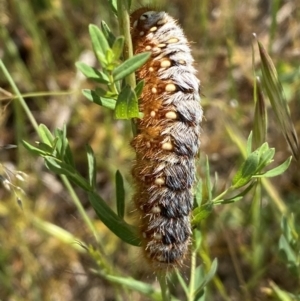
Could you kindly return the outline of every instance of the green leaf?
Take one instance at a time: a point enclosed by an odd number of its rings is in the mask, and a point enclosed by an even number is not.
[[[57,159],[50,156],[45,156],[45,163],[46,167],[55,173],[61,175],[61,174],[66,175],[69,179],[82,188],[87,191],[88,191],[92,190],[88,182],[80,175],[78,173],[73,167]]]
[[[107,24],[103,21],[101,21],[101,29],[104,35],[110,46],[111,48],[116,38],[111,31]]]
[[[116,60],[113,52],[112,49],[108,49],[105,56],[106,58],[107,64],[106,69],[110,71],[110,72],[115,69],[116,66],[118,62],[118,60]]]
[[[276,300],[283,301],[295,301],[299,300],[299,297],[294,296],[291,294],[283,290],[277,286],[274,282],[270,281],[270,285],[276,298]]]
[[[103,89],[99,87],[98,87],[94,90],[96,94],[100,97],[102,97],[110,99],[111,98],[115,100],[113,101],[116,101],[118,94],[115,93],[117,92],[111,92],[113,91]]]
[[[213,261],[209,271],[206,275],[204,279],[197,288],[194,295],[195,295],[194,301],[198,299],[201,292],[205,287],[213,278],[217,270],[218,262],[216,258]]]
[[[266,90],[268,96],[275,114],[280,125],[282,131],[290,147],[295,158],[298,159],[300,153],[298,139],[290,114],[286,99],[283,90],[282,86],[278,78],[278,75],[275,67],[270,57],[267,52],[264,48],[262,44],[258,40],[259,53],[260,53],[263,85]]]
[[[39,147],[36,147],[23,140],[22,139],[22,143],[25,148],[30,152],[35,155],[42,156],[50,155],[49,154],[49,152],[44,150],[45,146],[44,148],[43,146],[41,150]],[[46,145],[49,147],[47,144],[43,144]],[[52,152],[52,147],[51,150]]]
[[[116,104],[116,100],[99,96],[94,90],[84,89],[83,88],[82,92],[85,97],[91,101],[106,108],[113,110],[115,110]]]
[[[212,199],[212,185],[210,177],[210,167],[208,158],[206,155],[206,165],[205,178],[206,188],[208,196],[208,201],[211,201]]]
[[[113,73],[114,80],[116,81],[120,80],[124,78],[128,75],[132,73],[142,66],[149,58],[151,54],[150,52],[143,52],[132,57],[127,60],[114,69],[112,75]]]
[[[153,286],[144,282],[136,280],[130,277],[120,277],[106,274],[100,271],[100,275],[110,282],[125,286],[127,288],[131,290],[136,291],[146,296],[151,297],[151,300],[161,300],[161,293],[158,291],[154,290]]]
[[[285,255],[285,261],[288,262],[289,266],[297,267],[299,265],[297,261],[297,256],[292,248],[289,244],[285,237],[282,235],[280,236],[279,245],[279,249],[281,253]]]
[[[202,243],[203,237],[201,231],[202,231],[201,227],[197,227],[196,229],[194,226],[193,232],[193,236],[192,240],[193,246],[193,251],[198,252],[200,249]]]
[[[54,138],[52,134],[48,128],[44,124],[40,124],[38,128],[39,135],[42,141],[50,146],[53,146],[53,142]]]
[[[47,144],[42,142],[39,142],[38,144],[38,148],[42,151],[49,155],[52,155],[53,153],[53,148]]]
[[[123,90],[122,90],[118,96],[118,97],[115,110],[115,118],[118,119],[128,119],[128,100],[131,96],[131,87],[128,85],[127,84]]]
[[[64,159],[65,162],[70,165],[71,165],[74,169],[75,165],[73,157],[69,144],[66,147]]]
[[[213,201],[213,205],[222,205],[231,203],[239,201],[244,198],[247,193],[256,185],[253,181],[249,186],[246,187],[243,191],[236,195],[226,199],[218,199],[218,197],[216,201]]]
[[[281,229],[283,233],[283,234],[289,243],[292,245],[296,244],[298,242],[299,236],[296,229],[295,218],[294,214],[290,214],[288,218],[286,216],[282,216],[281,225]]]
[[[144,80],[142,80],[138,82],[135,88],[135,93],[138,99],[139,99],[142,93],[144,86]]]
[[[123,52],[124,44],[124,40],[125,40],[123,36],[120,36],[116,38],[113,44],[112,49],[112,50],[114,54],[114,59],[117,60],[120,58]]]
[[[57,129],[55,131],[55,140],[56,138],[55,150],[57,151],[56,156],[59,159],[63,161],[65,161],[65,153],[68,146],[68,141],[66,137],[66,125],[64,125],[63,130]]]
[[[116,192],[117,208],[117,212],[119,217],[123,219],[124,218],[125,208],[125,193],[123,177],[118,169],[115,176],[116,188]]]
[[[201,178],[197,179],[196,184],[195,194],[194,199],[195,197],[196,204],[198,207],[201,206],[202,202],[203,188],[203,183],[201,179],[199,179]]]
[[[262,177],[266,178],[273,177],[283,174],[288,168],[291,162],[292,158],[293,157],[289,157],[287,160],[280,165],[275,168],[268,171],[260,175],[256,175],[253,177]]]
[[[91,79],[100,83],[107,84],[109,83],[109,78],[104,72],[100,71],[95,68],[89,66],[82,62],[76,62],[75,64],[78,69],[89,79]]]
[[[128,99],[127,112],[127,117],[130,118],[138,118],[139,116],[139,109],[137,95],[136,97],[135,91],[130,88],[131,93],[130,94]]]
[[[182,288],[187,296],[188,296],[189,292],[189,290],[186,283],[181,274],[179,270],[177,269],[176,268],[175,272],[181,287],[182,287]]]
[[[205,219],[211,214],[213,207],[212,203],[208,202],[210,203],[207,203],[198,207],[193,210],[193,214],[192,225],[195,226],[200,223],[203,219]]]
[[[268,147],[268,149],[261,152],[259,150],[259,155],[260,155],[259,159],[259,163],[257,168],[257,172],[262,170],[265,167],[270,164],[273,160],[273,158],[275,154],[275,149],[273,148],[269,149]],[[266,142],[265,144],[267,144]]]
[[[247,157],[252,153],[252,143],[253,135],[252,131],[251,131],[248,138],[246,147],[246,151]]]
[[[71,246],[81,253],[85,253],[85,249],[82,246],[83,244],[78,237],[75,236],[68,231],[44,220],[39,218],[35,215],[33,217],[32,215],[31,223],[37,228],[49,234],[50,234],[51,237],[55,238],[68,245]]]
[[[117,14],[117,0],[108,0],[109,3],[112,11],[113,11],[116,16]]]
[[[128,224],[115,213],[112,210],[104,201],[100,196],[93,192],[90,192],[88,196],[90,202],[99,218],[111,231],[125,242],[134,246],[141,246],[141,242],[139,237],[137,233],[137,229],[131,225]]]
[[[249,157],[246,159],[237,172],[233,179],[232,184],[234,188],[239,188],[247,184],[255,173],[257,169],[259,161],[259,156],[258,151],[254,151],[256,152],[251,153]]]
[[[96,161],[93,150],[90,146],[91,145],[86,145],[87,158],[88,162],[88,167],[89,183],[93,190],[96,186]]]
[[[90,24],[89,27],[89,31],[93,47],[95,53],[102,64],[107,64],[105,57],[107,52],[110,48],[110,47],[107,40],[106,39],[105,35],[103,33],[96,25]]]

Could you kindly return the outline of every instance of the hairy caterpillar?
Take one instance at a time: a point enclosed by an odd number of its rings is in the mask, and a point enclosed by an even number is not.
[[[191,230],[190,223],[190,215],[193,204],[192,186],[195,178],[195,157],[198,152],[200,144],[200,124],[202,116],[199,93],[199,81],[195,75],[196,71],[192,65],[193,61],[190,48],[182,30],[170,16],[164,12],[153,11],[145,7],[137,10],[131,14],[131,30],[134,52],[139,53],[146,51],[152,51],[151,57],[146,64],[137,71],[137,78],[146,82],[139,103],[140,110],[144,115],[143,119],[137,120],[137,135],[133,138],[132,145],[136,152],[136,160],[134,164],[132,173],[136,183],[136,191],[133,199],[140,214],[143,249],[149,262],[154,269],[164,270],[181,265],[189,246]]]

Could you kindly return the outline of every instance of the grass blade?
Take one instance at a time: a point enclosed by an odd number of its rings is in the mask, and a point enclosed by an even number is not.
[[[253,129],[253,148],[256,149],[266,141],[267,131],[267,115],[265,98],[262,89],[261,83],[259,77],[257,77],[256,79],[257,91],[256,89],[257,95],[257,100],[255,104],[254,126]]]
[[[289,110],[282,86],[278,78],[278,75],[274,65],[270,57],[267,52],[259,41],[257,41],[262,65],[261,64],[262,73],[263,85],[266,90],[267,94],[269,98],[273,109],[279,123],[284,136],[286,139],[290,147],[294,157],[297,161],[299,158],[300,150],[297,135],[294,126],[292,122]]]

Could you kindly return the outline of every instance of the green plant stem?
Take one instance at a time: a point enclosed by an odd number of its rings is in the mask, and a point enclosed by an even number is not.
[[[124,0],[119,0],[117,1],[118,13],[118,17],[120,33],[125,36],[124,47],[124,61],[132,57],[133,55],[133,49],[130,30],[130,20],[129,13]],[[134,72],[126,77],[126,83],[129,85],[134,89],[136,85],[136,80]]]
[[[133,55],[133,49],[131,36],[130,29],[130,18],[129,13],[124,0],[117,0],[118,13],[119,29],[121,34],[124,35],[125,40],[124,41],[124,49],[123,53],[124,57],[124,61],[132,57]],[[132,89],[133,91],[136,86],[136,78],[134,73],[131,73],[133,74],[129,74],[125,79],[125,81]],[[133,119],[132,118],[131,123],[132,131],[134,136],[136,135],[137,131],[136,125]]]
[[[98,244],[100,244],[97,232],[86,212],[83,207],[78,197],[70,183],[68,179],[65,175],[62,175],[60,176],[72,199],[76,207],[84,221],[93,234]],[[103,250],[102,246],[100,246],[102,250],[100,251],[103,252]]]
[[[167,283],[166,275],[162,273],[157,273],[157,277],[160,284],[161,290],[162,301],[170,301],[170,296],[169,289]]]
[[[280,213],[286,216],[288,212],[288,208],[280,197],[278,193],[276,188],[272,185],[269,179],[264,178],[263,177],[261,181],[264,188],[267,192],[273,202],[277,207]],[[246,153],[246,149],[245,147],[246,143],[242,137],[242,136],[237,133],[239,133],[238,129],[233,127],[230,123],[231,122],[227,121],[226,128],[227,132],[232,140],[238,147],[243,157],[246,158],[247,154]]]
[[[195,282],[195,278],[196,260],[196,252],[194,251],[192,251],[191,258],[191,264],[190,279],[189,290],[188,301],[192,301],[194,300]]]
[[[38,134],[38,125],[35,119],[27,105],[24,99],[18,89],[9,73],[4,64],[2,60],[0,58],[0,68],[3,72],[8,81],[12,88],[14,92],[14,93],[17,97],[26,114],[35,130]]]
[[[121,34],[124,35],[125,40],[124,43],[124,51],[123,53],[124,57],[124,61],[129,59],[129,58],[133,57],[133,50],[130,31],[130,19],[128,11],[125,4],[123,0],[118,0],[117,4],[118,6],[118,11],[119,29]],[[136,74],[132,73],[125,78],[125,82],[133,89],[134,89],[136,85],[136,80],[135,75]],[[131,119],[131,126],[132,132],[134,136],[136,135],[137,131],[136,125],[133,119]]]
[[[271,3],[271,24],[269,32],[269,39],[268,52],[271,53],[272,53],[272,48],[276,32],[277,26],[277,15],[280,5],[281,0],[273,0]]]
[[[263,253],[263,249],[261,243],[263,236],[263,227],[261,219],[261,209],[262,193],[262,189],[261,182],[262,181],[258,180],[254,191],[254,195],[251,210],[251,215],[253,227],[252,244],[252,251],[253,253],[251,257],[251,266],[253,273],[253,274],[257,274],[259,272],[261,265],[262,267]]]
[[[223,283],[219,277],[218,275],[215,275],[212,280],[216,288],[223,299],[223,300],[227,301],[231,301],[231,299],[226,291],[226,289]],[[199,255],[205,264],[205,266],[211,266],[212,264],[211,257],[209,253],[209,249],[207,245],[205,244],[204,243],[202,251],[200,248],[199,253]],[[202,240],[205,242],[206,241],[207,243],[207,239]]]
[[[38,92],[26,93],[22,94],[22,98],[36,97],[53,96],[61,96],[70,95],[75,93],[79,91],[73,90],[68,90],[66,91],[44,91]],[[16,95],[12,94],[12,95],[4,97],[0,97],[0,101],[5,101],[17,99],[20,98]]]
[[[111,73],[109,76],[110,86],[109,84],[110,91],[117,95],[118,95],[119,92],[118,91],[114,82],[113,76]]]
[[[3,72],[11,86],[20,103],[36,132],[39,136],[39,128],[37,123],[20,92],[14,82],[8,71],[5,66],[2,60],[0,58],[0,68]],[[61,177],[72,198],[74,203],[82,217],[84,221],[95,237],[95,238],[102,250],[101,250],[103,253],[103,247],[100,246],[100,244],[96,230],[90,220],[81,204],[79,199],[69,181],[66,176],[62,175]]]
[[[229,192],[233,191],[234,189],[233,185],[232,187],[231,185],[229,188],[224,191],[211,201],[212,204],[214,205],[218,205],[220,200],[222,200],[223,197]]]
[[[45,221],[32,214],[28,215],[28,220],[37,228],[54,237],[55,237],[64,243],[71,246],[75,250],[80,253],[86,253],[86,248],[83,247],[84,243],[79,239],[75,236],[73,235],[69,232],[51,223]]]
[[[10,35],[6,26],[1,24],[0,27],[0,40],[2,40],[5,47],[4,50],[5,55],[3,56],[7,59],[11,61],[19,74],[22,74],[22,82],[29,90],[35,88],[35,85],[31,75],[28,70],[24,62],[21,58],[16,45],[13,41]]]

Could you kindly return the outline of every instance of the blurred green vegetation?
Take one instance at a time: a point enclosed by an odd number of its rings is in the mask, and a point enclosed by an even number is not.
[[[0,72],[0,145],[16,144],[18,149],[0,149],[0,175],[8,177],[16,187],[9,192],[0,185],[0,300],[126,300],[125,295],[130,296],[130,300],[146,300],[137,293],[125,293],[89,271],[96,266],[78,242],[97,247],[101,244],[107,257],[122,274],[154,284],[156,278],[143,267],[138,250],[123,243],[98,220],[85,195],[80,189],[75,189],[82,205],[98,233],[99,241],[96,242],[61,180],[45,169],[42,160],[30,155],[20,143],[23,139],[33,142],[39,139],[23,110],[12,95],[13,91],[4,74]],[[94,87],[75,68],[75,62],[82,61],[89,65],[97,67],[88,34],[88,24],[98,24],[104,19],[114,31],[118,31],[117,20],[110,12],[108,2],[104,0],[79,1],[35,0],[0,0],[0,56],[38,123],[44,123],[51,129],[67,127],[69,142],[75,156],[75,164],[83,176],[88,177],[85,145],[90,143],[96,155],[97,165],[96,186],[103,198],[113,207],[115,203],[114,179],[116,171],[120,170],[125,179],[126,203],[126,220],[134,224],[135,218],[130,200],[132,185],[130,170],[134,154],[129,145],[132,134],[130,122],[114,120],[112,112],[87,101],[81,94],[81,89]],[[276,65],[287,99],[295,128],[299,134],[300,64],[300,4],[298,0],[284,1],[175,0],[152,2],[155,6],[165,10],[179,20],[191,43],[202,88],[201,93],[205,116],[203,127],[199,177],[205,178],[205,155],[209,157],[212,180],[217,173],[216,191],[225,190],[244,157],[240,145],[246,145],[246,139],[253,127],[254,113],[252,47],[254,32],[267,49]],[[300,182],[299,165],[294,160],[285,174],[271,180],[258,195],[251,195],[239,203],[218,207],[202,224],[202,262],[208,267],[214,257],[218,258],[217,278],[209,285],[209,300],[294,300],[279,289],[299,295],[299,272],[291,265],[292,249],[288,261],[280,250],[288,250],[287,241],[297,250],[299,240],[293,231],[299,232],[300,202]],[[291,154],[272,110],[268,104],[268,142],[276,151],[275,164],[280,164]],[[284,215],[293,213],[294,225],[287,225]],[[143,4],[149,5],[149,1],[133,1],[133,9]],[[255,47],[255,67],[259,65],[258,52]],[[23,182],[17,171],[26,172]],[[299,254],[294,254],[294,262],[299,262]]]

